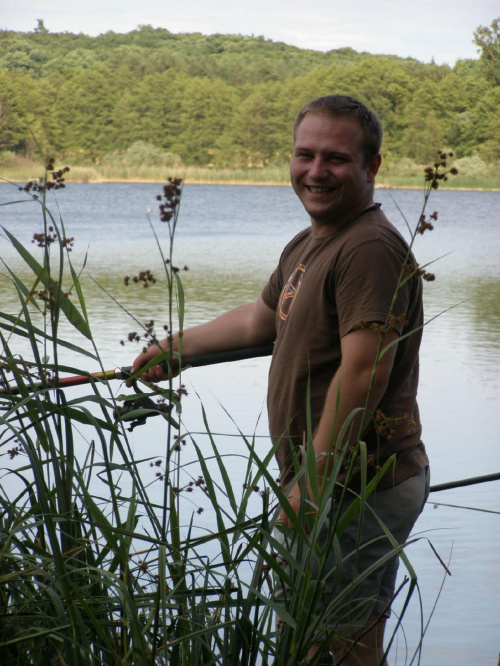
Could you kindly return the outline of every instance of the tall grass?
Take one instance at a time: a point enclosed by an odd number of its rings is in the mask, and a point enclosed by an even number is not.
[[[316,534],[325,525],[332,543],[367,500],[386,468],[364,486],[352,509],[335,522],[329,521],[333,485],[347,451],[338,456],[325,493],[315,498],[318,510],[304,522],[297,517],[271,471],[274,449],[261,459],[251,438],[241,435],[241,448],[245,455],[244,485],[239,491],[232,486],[231,473],[205,418],[207,446],[184,433],[182,422],[182,379],[171,379],[164,388],[141,385],[134,394],[118,398],[109,380],[89,378],[86,393],[75,396],[58,385],[63,374],[85,374],[88,361],[101,364],[99,349],[95,348],[80,277],[86,267],[72,264],[65,223],[47,208],[47,189],[63,185],[64,175],[48,163],[40,183],[25,188],[23,195],[38,202],[43,224],[39,253],[27,250],[8,230],[2,230],[32,274],[31,282],[24,282],[4,264],[4,272],[19,300],[18,312],[0,312],[0,409],[0,452],[3,458],[0,492],[0,664],[10,665],[129,665],[164,664],[192,666],[269,664],[287,666],[302,664],[317,631],[327,625],[327,616],[340,612],[366,571],[322,605],[322,581],[311,578],[309,560],[314,556],[323,561]],[[169,331],[183,328],[184,297],[180,275],[174,264],[173,248],[181,194],[181,182],[169,181],[161,196],[162,216],[170,231],[170,247],[158,248],[164,260],[169,306]],[[136,459],[127,430],[130,421],[159,413],[162,457]],[[275,534],[278,505],[292,518],[303,545],[292,560]],[[194,512],[187,510],[191,490],[205,495],[214,519],[201,530]],[[391,555],[400,553],[408,573],[405,608],[415,590],[418,579],[402,547],[394,541]],[[146,462],[155,465],[162,488],[161,501],[140,472]],[[285,582],[291,594],[285,607],[273,599],[275,581]],[[311,446],[299,475],[305,480],[316,471]],[[310,664],[317,663],[332,641],[342,637],[331,627],[321,648]],[[183,461],[182,443],[189,436],[197,465]],[[78,360],[69,368],[59,360],[67,350]],[[63,339],[60,324],[63,319],[72,326],[72,336]],[[366,449],[359,443],[357,456],[366,467]],[[28,345],[30,352],[21,356],[17,350]],[[81,341],[91,344],[91,351],[83,351]],[[172,361],[172,350],[164,354],[166,362]],[[386,557],[372,566],[385,566]],[[133,409],[119,411],[126,403]],[[300,514],[306,514],[305,499]]]

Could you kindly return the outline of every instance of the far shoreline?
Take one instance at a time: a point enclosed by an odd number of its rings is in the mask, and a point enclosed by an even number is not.
[[[225,180],[218,181],[183,179],[183,185],[201,185],[246,186],[281,187],[291,187],[291,183],[275,182],[271,181],[255,182],[236,180],[233,181]],[[90,181],[76,180],[72,180],[71,183],[103,184],[108,183],[125,183],[148,184],[164,184],[167,180],[127,179],[100,179]],[[382,183],[380,184],[375,183],[375,190],[425,190],[425,185],[390,185]],[[458,187],[448,186],[440,183],[438,190],[445,191],[473,191],[500,192],[500,188],[468,187]]]
[[[291,187],[290,183],[282,179],[258,179],[222,177],[209,178],[201,176],[182,175],[182,173],[172,173],[172,177],[182,178],[184,185],[245,186],[282,187]],[[162,177],[145,177],[137,176],[119,177],[111,176],[107,177],[96,173],[79,173],[81,167],[70,167],[70,174],[66,181],[67,186],[74,184],[102,184],[123,183],[161,185],[167,182],[169,176]],[[30,181],[39,182],[42,178],[31,175],[26,177],[26,170],[7,169],[5,174],[0,173],[0,182],[21,186]],[[425,184],[423,176],[420,184],[414,181],[418,180],[414,177],[412,182],[390,182],[390,179],[383,182],[375,183],[375,190],[425,190]],[[460,185],[453,185],[440,181],[439,186],[440,191],[469,191],[500,192],[500,187],[487,187],[479,185],[464,186]]]

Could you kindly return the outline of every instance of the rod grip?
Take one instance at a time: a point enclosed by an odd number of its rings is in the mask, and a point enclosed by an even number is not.
[[[268,356],[273,354],[274,342],[265,344],[219,351],[190,357],[181,357],[181,368],[194,367],[199,367],[254,358]],[[131,367],[121,368],[121,376],[125,379],[129,377],[131,372]],[[170,364],[172,371],[176,373],[179,369],[179,361],[174,358]],[[165,360],[160,363],[165,372],[168,372],[168,364]]]

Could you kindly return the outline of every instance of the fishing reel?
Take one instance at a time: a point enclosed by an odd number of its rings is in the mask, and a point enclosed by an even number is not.
[[[124,404],[120,407],[116,407],[114,411],[116,421],[122,421],[131,422],[127,430],[131,432],[138,426],[145,424],[148,418],[162,414],[167,414],[169,411],[168,406],[154,402],[151,397],[144,395],[141,390],[137,387],[137,383],[133,381],[132,387],[139,396],[136,398],[126,396]]]

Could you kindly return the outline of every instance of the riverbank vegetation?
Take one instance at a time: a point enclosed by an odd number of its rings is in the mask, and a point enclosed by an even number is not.
[[[357,95],[378,113],[386,129],[383,147],[384,167],[378,180],[382,186],[416,186],[422,182],[422,166],[434,158],[429,146],[453,151],[459,172],[461,160],[467,160],[467,178],[460,176],[452,183],[456,187],[499,188],[500,154],[500,31],[498,18],[488,27],[480,26],[472,36],[480,53],[479,60],[459,60],[453,67],[392,56],[362,53],[346,48],[323,52],[301,49],[258,37],[231,35],[174,34],[165,29],[142,26],[127,34],[108,33],[95,37],[65,33],[51,33],[40,20],[32,33],[0,31],[0,168],[3,176],[15,181],[42,176],[43,165],[32,161],[37,152],[33,134],[45,152],[72,166],[72,177],[81,180],[163,180],[173,169],[189,182],[288,183],[287,163],[291,152],[290,128],[300,107],[313,97],[334,92]]]
[[[188,166],[180,164],[175,170],[186,184],[221,184],[290,186],[289,163],[280,165],[269,165],[257,168]],[[73,166],[65,178],[69,182],[119,182],[123,181],[160,183],[164,182],[170,170],[167,166],[170,158],[167,154],[165,164],[153,165],[147,161],[138,165],[127,161],[125,152],[121,160],[102,164],[90,164]],[[494,164],[484,162],[478,155],[458,159],[454,158],[449,162],[459,171],[455,178],[441,184],[441,189],[469,189],[500,190],[500,164],[497,169]],[[383,164],[377,176],[376,188],[422,188],[424,167],[406,157],[401,160]],[[43,178],[43,165],[40,161],[17,156],[12,153],[0,154],[0,174],[5,180],[20,183]]]

